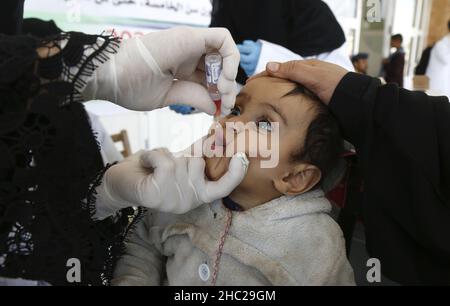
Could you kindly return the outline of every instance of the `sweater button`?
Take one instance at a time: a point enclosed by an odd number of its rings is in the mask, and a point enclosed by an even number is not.
[[[200,279],[205,282],[209,280],[210,276],[210,270],[207,264],[201,264],[199,267],[198,271]]]

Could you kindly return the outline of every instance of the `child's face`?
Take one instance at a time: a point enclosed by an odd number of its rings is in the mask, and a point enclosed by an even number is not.
[[[288,185],[293,183],[298,185],[300,176],[294,177],[296,171],[308,169],[315,166],[307,165],[302,165],[292,159],[292,155],[297,153],[301,150],[310,124],[315,116],[313,105],[304,95],[284,96],[296,88],[296,84],[288,81],[275,78],[263,77],[251,81],[243,88],[236,101],[236,105],[231,114],[219,122],[223,128],[224,137],[228,143],[223,145],[223,151],[227,152],[227,156],[232,156],[231,151],[235,152],[239,143],[245,143],[245,152],[249,158],[250,162],[248,173],[244,180],[237,189],[247,193],[259,192],[270,193],[269,197],[275,198],[283,194],[296,194],[300,190],[291,190]],[[215,157],[206,159],[206,174],[210,180],[218,180],[227,172],[231,157]],[[265,168],[261,166],[263,162],[272,158],[260,153],[257,143],[248,139],[255,139],[255,136],[266,139],[267,146],[273,153],[273,149],[278,149],[279,154],[278,165],[273,168]],[[235,129],[226,129],[226,123],[237,123],[237,122],[245,124],[250,123],[256,124],[255,128]],[[277,148],[270,147],[271,140],[275,139],[275,135],[278,135],[279,142],[274,142]]]

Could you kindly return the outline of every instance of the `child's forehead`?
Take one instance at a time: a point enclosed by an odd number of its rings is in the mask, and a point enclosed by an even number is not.
[[[263,103],[267,103],[275,106],[279,113],[282,113],[287,120],[289,126],[294,128],[307,127],[309,123],[314,116],[313,103],[303,103],[310,99],[303,95],[287,95],[299,86],[295,83],[282,79],[270,77],[261,77],[253,80],[246,84],[240,94],[247,103],[253,103],[258,104]]]
[[[258,104],[270,104],[277,107],[281,110],[285,109],[286,113],[290,109],[302,111],[300,109],[303,103],[298,103],[301,99],[299,95],[287,95],[290,93],[297,87],[296,83],[282,79],[270,77],[262,77],[253,80],[246,84],[246,85],[242,90],[238,97],[243,98],[243,103]],[[301,114],[296,113],[297,116]]]
[[[255,79],[254,79],[247,83],[242,90],[242,93],[256,97],[262,96],[266,97],[277,98],[281,98],[297,86],[295,83],[288,80],[278,78],[270,77],[260,77]]]

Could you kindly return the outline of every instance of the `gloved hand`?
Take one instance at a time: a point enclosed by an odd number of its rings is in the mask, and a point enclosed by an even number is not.
[[[169,107],[172,111],[176,111],[175,112],[183,115],[187,115],[192,114],[192,113],[195,109],[193,107],[185,105],[173,104],[174,105],[170,105]]]
[[[213,115],[216,108],[205,87],[204,61],[203,57],[206,53],[216,50],[223,56],[223,69],[218,84],[218,88],[222,95],[222,114],[228,114],[233,107],[237,91],[235,80],[239,63],[239,52],[228,30],[221,28],[213,28],[207,29],[199,28],[179,27],[168,30],[155,32],[127,40],[122,43],[118,52],[96,70],[83,91],[84,99],[99,99],[108,100],[131,110],[146,111],[164,107],[175,103],[188,105]]]
[[[255,73],[258,62],[260,57],[262,46],[261,42],[257,41],[245,40],[243,43],[238,45],[238,48],[241,56],[241,60],[240,64],[244,71],[246,72],[247,76],[251,76]]]
[[[151,151],[141,151],[118,164],[113,166],[105,173],[102,183],[97,189],[96,213],[95,218],[100,219],[105,218],[122,208],[134,206],[141,206],[168,213],[183,214],[203,204],[212,202],[228,195],[239,185],[244,178],[248,167],[248,160],[244,153],[237,153],[231,160],[228,172],[218,182],[209,182],[205,176],[205,160],[200,157],[176,157],[164,148]]]

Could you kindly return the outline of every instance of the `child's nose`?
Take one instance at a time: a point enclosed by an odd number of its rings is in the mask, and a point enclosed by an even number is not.
[[[245,123],[241,120],[239,120],[234,118],[230,120],[225,120],[222,122],[220,122],[221,128],[223,129],[225,136],[228,135],[236,135],[244,131],[245,127]]]
[[[224,118],[219,121],[222,127],[226,130],[234,131],[235,133],[239,133],[243,131],[243,127],[248,123],[248,119],[243,116],[235,116],[231,118]]]
[[[234,140],[236,136],[245,131],[245,125],[242,121],[235,118],[228,118],[217,121],[213,126],[215,142],[218,146],[225,145],[226,146]]]

